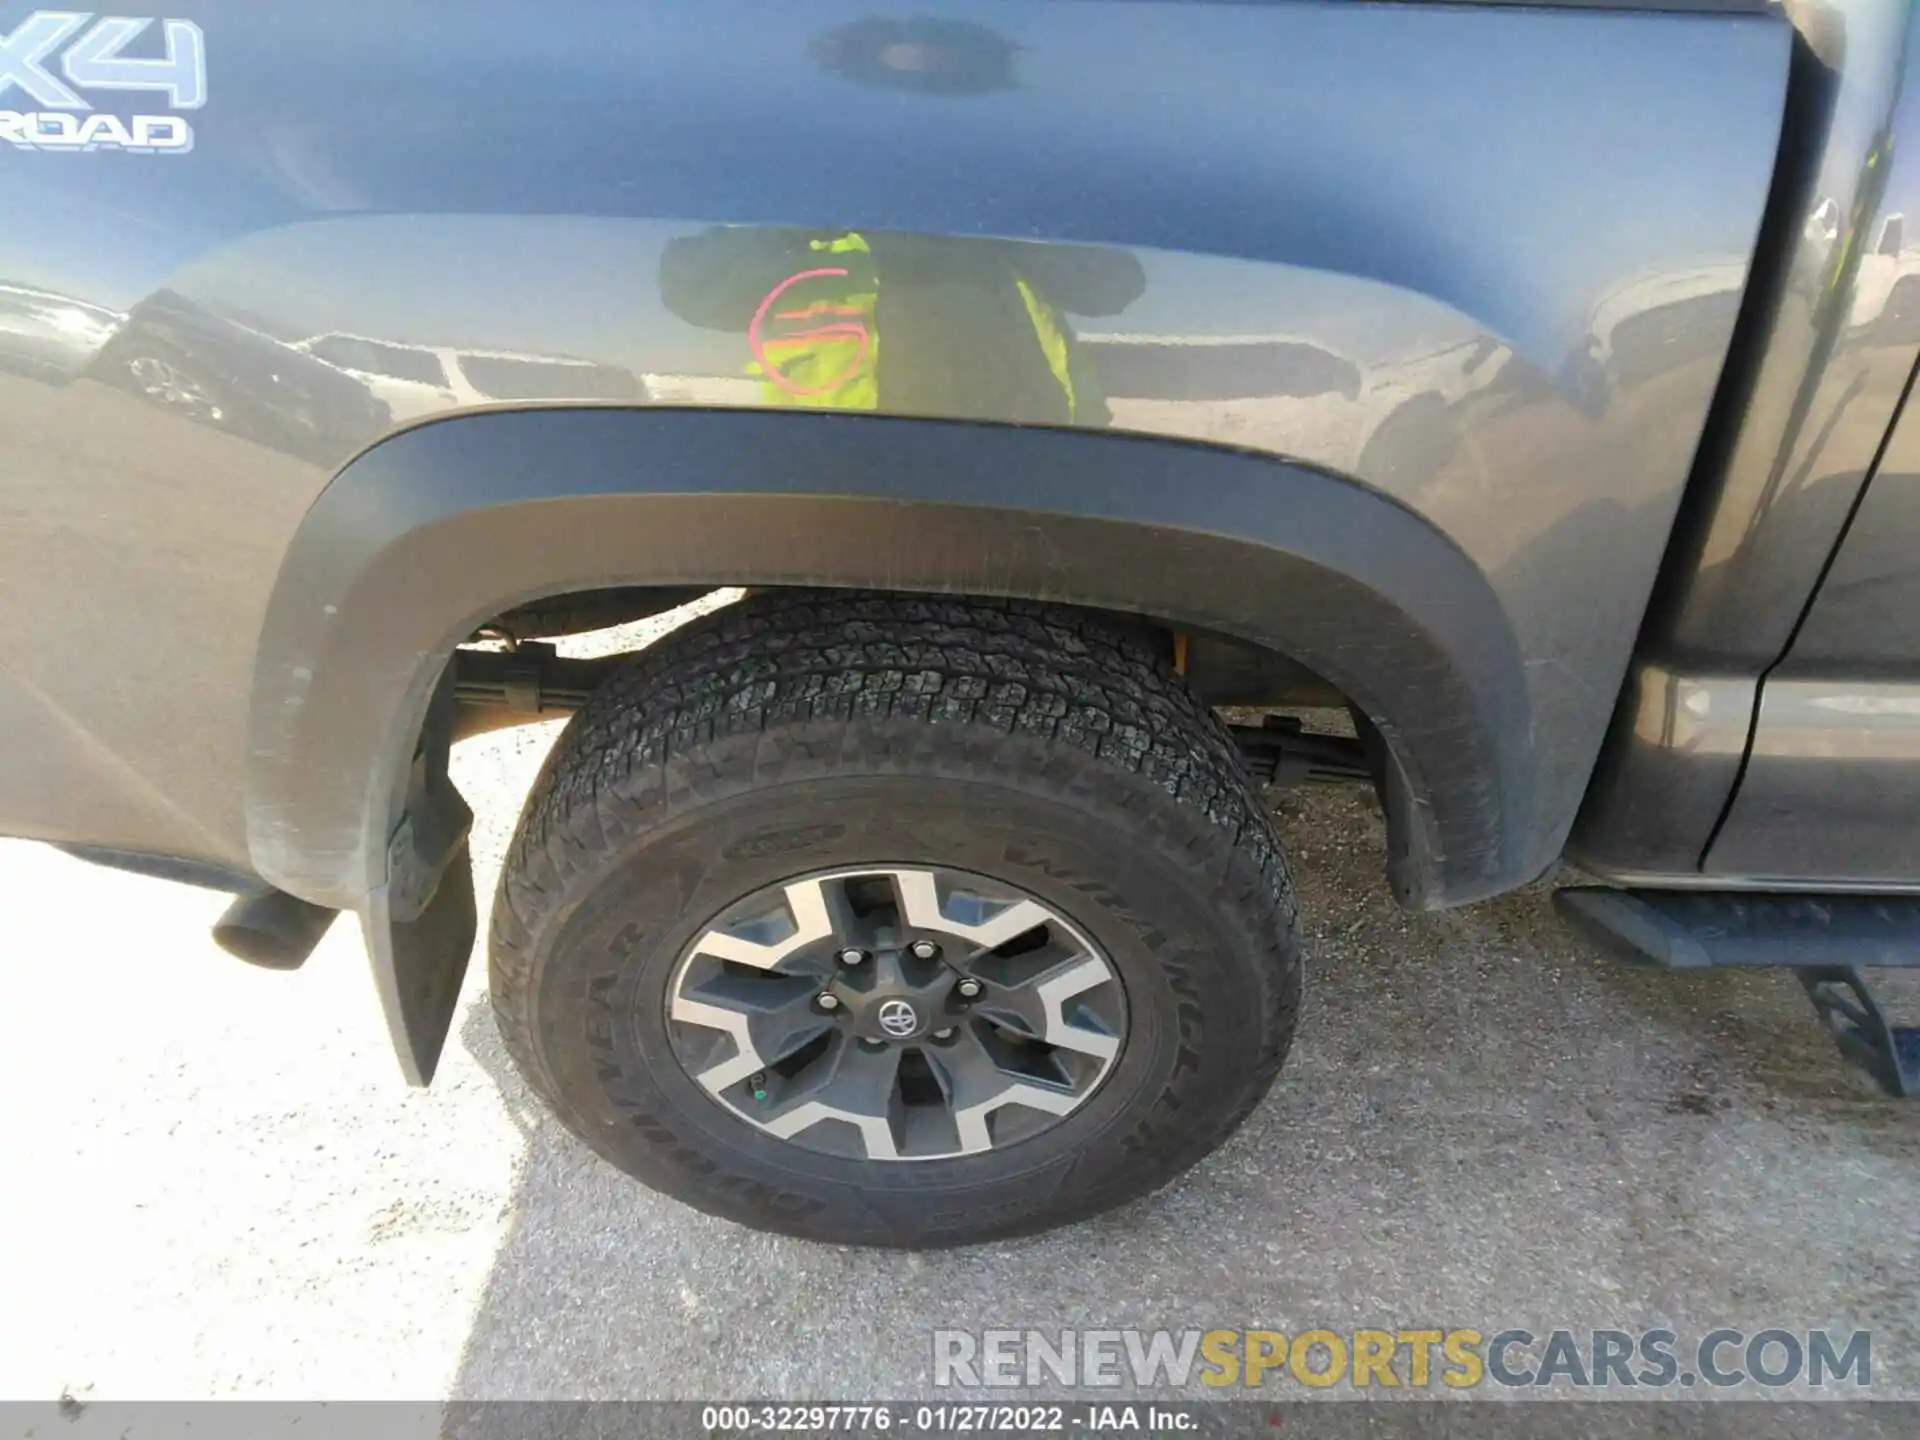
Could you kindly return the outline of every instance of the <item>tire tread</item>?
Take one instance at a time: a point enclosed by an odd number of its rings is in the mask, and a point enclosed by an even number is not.
[[[539,1055],[532,1012],[540,937],[565,917],[570,879],[591,875],[670,811],[679,797],[721,783],[709,752],[717,742],[757,736],[756,772],[772,774],[819,742],[820,723],[907,719],[980,738],[990,762],[993,736],[1030,736],[1082,769],[1138,777],[1205,822],[1188,845],[1195,869],[1211,871],[1246,912],[1271,916],[1256,1052],[1246,1058],[1245,1086],[1225,1114],[1195,1118],[1183,1150],[1197,1160],[1235,1128],[1270,1086],[1285,1056],[1297,1015],[1299,949],[1293,882],[1272,821],[1225,728],[1174,671],[1162,634],[1114,617],[1031,602],[786,589],[757,594],[694,622],[634,657],[599,688],[556,743],[526,803],[503,869],[490,927],[491,1000],[509,1053],[532,1085],[576,1132],[585,1135]],[[1135,784],[1121,801],[1146,823],[1152,794]]]

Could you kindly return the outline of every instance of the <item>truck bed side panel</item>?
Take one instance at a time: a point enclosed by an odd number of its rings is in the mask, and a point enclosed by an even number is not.
[[[1415,512],[1486,576],[1518,655],[1519,713],[1498,717],[1509,760],[1442,803],[1498,806],[1502,853],[1456,859],[1474,879],[1432,889],[1456,900],[1528,879],[1557,855],[1592,764],[1720,372],[1766,196],[1785,90],[1790,31],[1777,17],[1572,9],[1275,3],[922,3],[905,12],[859,0],[776,7],[729,0],[686,6],[509,0],[451,8],[272,0],[181,0],[206,42],[206,104],[174,111],[165,95],[98,91],[96,112],[187,120],[195,144],[184,156],[0,144],[1,235],[0,598],[0,709],[23,725],[0,768],[0,831],[246,863],[247,702],[267,600],[302,514],[352,458],[409,426],[471,411],[545,405],[792,409],[823,403],[766,375],[778,284],[868,246],[878,277],[879,413],[1132,433],[1219,446],[1311,466]],[[686,291],[668,257],[737,243],[742,229],[764,254],[808,256],[755,295]],[[1040,336],[1095,374],[1060,410]],[[912,386],[884,378],[904,347],[920,359]]]

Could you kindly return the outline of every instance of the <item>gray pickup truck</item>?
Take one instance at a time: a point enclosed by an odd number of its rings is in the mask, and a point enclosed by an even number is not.
[[[1861,967],[1920,964],[1920,412],[1903,411],[1920,351],[1920,58],[1909,0],[1584,0],[1578,4],[1165,0],[476,1],[460,6],[187,0],[153,17],[0,7],[0,832],[237,894],[215,936],[243,959],[296,967],[340,911],[356,913],[405,1075],[431,1078],[477,934],[467,806],[448,776],[449,747],[478,731],[575,712],[527,802],[491,911],[491,999],[516,1062],[567,1125],[620,1169],[714,1214],[821,1240],[915,1246],[1020,1234],[1089,1215],[1157,1187],[1222,1141],[1280,1071],[1301,997],[1294,889],[1262,787],[1306,780],[1369,786],[1386,814],[1388,881],[1408,909],[1456,907],[1533,882],[1568,857],[1589,878],[1556,897],[1569,920],[1646,964],[1794,966],[1844,1057],[1893,1095],[1920,1090],[1920,1033],[1890,1023]],[[724,586],[747,594],[643,649],[594,659],[558,639],[653,617]]]

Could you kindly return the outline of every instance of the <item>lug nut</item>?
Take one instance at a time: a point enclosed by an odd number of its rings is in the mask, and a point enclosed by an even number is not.
[[[978,980],[971,978],[963,978],[956,987],[956,992],[962,998],[970,1000],[977,998],[983,993],[983,986]]]
[[[851,966],[856,966],[863,963],[868,958],[866,952],[857,948],[847,948],[838,952],[837,959],[842,965]]]
[[[911,953],[917,958],[923,960],[930,960],[935,958],[940,954],[939,946],[930,940],[921,940],[913,943],[910,947]]]
[[[837,1009],[840,1003],[837,997],[831,993],[824,992],[816,997],[816,1004],[821,1010],[831,1011]]]

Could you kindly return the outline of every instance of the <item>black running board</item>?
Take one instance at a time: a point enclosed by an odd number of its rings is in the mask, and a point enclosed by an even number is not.
[[[1736,967],[1792,967],[1845,1060],[1870,1076],[1887,1094],[1909,1098],[1920,1097],[1920,1028],[1893,1026],[1873,998],[1864,969],[1920,967],[1920,896],[1785,894],[1738,892],[1623,890],[1577,887],[1555,892],[1558,911],[1576,930],[1630,961],[1678,970]]]

